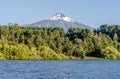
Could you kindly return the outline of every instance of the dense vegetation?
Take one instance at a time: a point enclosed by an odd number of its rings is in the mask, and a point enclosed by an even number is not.
[[[18,59],[20,60],[25,59],[34,59],[38,60],[43,59],[47,60],[62,59],[84,59],[87,57],[96,57],[104,59],[120,59],[120,26],[116,25],[111,26],[105,25],[100,26],[100,28],[96,30],[92,31],[88,29],[74,28],[70,28],[66,34],[62,28],[55,27],[57,28],[48,28],[30,27],[21,27],[17,24],[8,24],[10,25],[5,25],[0,27],[0,59],[13,59],[11,60]]]

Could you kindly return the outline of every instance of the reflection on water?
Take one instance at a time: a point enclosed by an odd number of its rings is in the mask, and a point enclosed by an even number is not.
[[[97,61],[85,61],[71,60],[67,61],[63,60],[59,61],[10,61],[6,60],[8,61],[0,61],[0,79],[120,79],[120,61]]]

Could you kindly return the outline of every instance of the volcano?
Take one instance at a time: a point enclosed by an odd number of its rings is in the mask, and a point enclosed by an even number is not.
[[[50,27],[54,28],[57,27],[62,28],[66,31],[70,28],[78,28],[87,29],[91,29],[93,28],[89,26],[78,22],[73,20],[70,18],[66,16],[61,13],[56,13],[56,14],[47,19],[41,21],[26,25],[24,26],[31,26],[44,27]]]

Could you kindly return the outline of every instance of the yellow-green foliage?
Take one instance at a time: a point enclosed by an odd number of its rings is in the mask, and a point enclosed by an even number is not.
[[[36,47],[31,47],[30,49],[27,45],[21,44],[17,44],[19,45],[6,45],[4,46],[0,45],[0,51],[2,51],[3,53],[0,52],[0,59],[4,59],[17,60],[29,60],[27,59],[34,60],[41,60],[42,59],[46,60],[50,60],[65,59],[69,59],[69,57],[68,57],[63,54],[57,54],[55,51],[48,47],[44,46],[40,46],[37,51]]]
[[[62,54],[58,54],[53,50],[48,47],[44,46],[40,46],[38,49],[39,53],[38,51],[38,55],[40,55],[43,59],[47,60],[45,59],[50,60],[64,59],[70,59],[68,57]]]
[[[3,47],[1,43],[0,46],[1,49]]]
[[[63,54],[59,54],[58,53],[59,59],[65,59],[63,60],[72,59],[74,58],[71,58]]]
[[[19,44],[17,45],[13,45],[9,46],[8,44],[8,46],[4,46],[3,49],[4,49],[5,57],[6,59],[19,60],[28,60],[28,59],[32,60],[37,59],[35,60],[42,59],[42,56],[41,58],[38,54],[37,56],[37,52],[36,48],[34,48],[32,47],[31,49],[27,48],[29,47],[23,44]]]
[[[104,58],[107,59],[119,59],[120,55],[118,51],[112,46],[108,47],[104,48],[106,49],[102,49],[102,52],[101,52]]]
[[[37,54],[38,52],[35,47],[31,47],[29,55],[29,59],[32,60],[41,60],[43,58]]]
[[[19,45],[13,46],[14,45],[4,47],[5,51],[4,52],[7,59],[28,59],[29,55],[29,49],[26,45],[22,44],[17,44]]]
[[[1,60],[5,59],[4,54],[0,52],[0,60]]]

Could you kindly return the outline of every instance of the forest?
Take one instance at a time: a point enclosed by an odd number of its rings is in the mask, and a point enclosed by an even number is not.
[[[89,29],[73,28],[69,28],[67,33],[65,33],[63,29],[58,27],[54,28],[50,27],[51,28],[42,28],[35,26],[37,27],[24,27],[20,26],[17,24],[7,24],[9,25],[4,25],[0,26],[0,59],[3,60],[59,60],[78,59],[85,59],[89,57],[93,57],[103,59],[108,59],[119,60],[120,58],[120,26],[118,25],[112,25],[110,26],[106,24],[105,25],[101,25],[98,29],[91,30]]]

